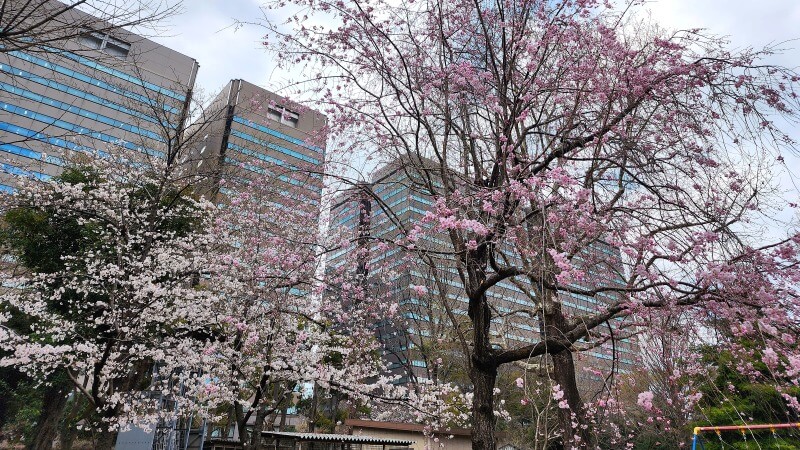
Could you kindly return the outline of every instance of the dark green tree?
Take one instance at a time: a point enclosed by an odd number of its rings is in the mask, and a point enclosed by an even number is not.
[[[698,406],[700,415],[693,426],[714,426],[768,424],[798,422],[797,413],[787,408],[782,392],[797,398],[800,393],[800,388],[794,387],[786,380],[776,379],[761,358],[761,351],[735,353],[704,346],[701,350],[703,361],[709,368],[707,380],[701,384],[702,399]],[[782,450],[800,449],[800,432],[796,430],[763,430],[765,431],[725,432],[718,435],[713,432],[701,433],[704,449],[745,449],[752,448]],[[751,365],[750,375],[744,375],[737,367]],[[741,344],[747,349],[756,346],[751,342],[746,342]],[[755,357],[744,357],[750,353]]]
[[[90,234],[79,225],[75,217],[60,216],[49,210],[23,206],[10,208],[4,212],[0,226],[0,246],[5,254],[11,256],[16,264],[8,263],[6,269],[35,273],[52,274],[64,269],[63,256],[85,253],[96,246]],[[30,450],[50,449],[57,432],[57,427],[67,403],[67,397],[72,390],[72,384],[64,371],[56,371],[40,382],[12,368],[4,367],[0,369],[0,399],[8,405],[5,409],[0,409],[0,426],[9,421],[16,421],[15,428],[27,431],[21,436]],[[85,168],[71,167],[55,178],[55,182],[68,184],[91,183],[98,175]],[[33,324],[30,317],[12,309],[12,319],[5,325],[19,332],[30,329]],[[63,311],[63,305],[53,304],[51,308]]]

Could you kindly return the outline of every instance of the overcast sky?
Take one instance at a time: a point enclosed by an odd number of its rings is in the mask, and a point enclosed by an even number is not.
[[[168,26],[172,31],[167,35],[153,38],[158,42],[196,59],[200,65],[197,85],[209,93],[215,92],[231,79],[240,78],[265,87],[282,83],[281,75],[275,72],[269,56],[261,47],[262,29],[252,26],[237,28],[232,26],[236,19],[243,21],[258,21],[263,18],[259,0],[184,0],[184,12],[171,20]],[[706,28],[716,34],[730,36],[734,46],[759,45],[788,41],[800,38],[800,0],[657,0],[648,4],[655,19],[668,28]],[[787,42],[786,47],[794,47],[779,59],[782,64],[794,67],[800,64],[800,42]]]
[[[169,34],[153,38],[158,42],[196,59],[201,64],[196,85],[207,94],[214,94],[231,79],[240,78],[269,89],[285,83],[285,76],[277,71],[269,56],[260,45],[265,30],[255,26],[233,27],[235,21],[258,22],[264,17],[260,7],[262,0],[183,0],[184,12],[170,21],[165,28],[172,30]],[[794,68],[800,65],[800,0],[653,0],[648,6],[654,20],[667,28],[705,28],[711,33],[730,37],[732,47],[759,46],[781,43],[786,52],[773,58],[770,62]],[[789,172],[800,173],[800,158],[787,155],[787,166],[780,177],[782,186],[793,200],[797,202],[800,183]],[[800,128],[792,134],[800,140]],[[785,211],[782,215],[793,216],[791,212]]]

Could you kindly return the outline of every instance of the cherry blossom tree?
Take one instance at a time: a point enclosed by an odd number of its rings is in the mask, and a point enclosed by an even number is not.
[[[692,327],[727,324],[736,336],[757,340],[766,366],[795,380],[798,370],[795,342],[798,311],[798,235],[795,228],[765,235],[762,227],[774,210],[792,207],[776,194],[772,176],[794,144],[781,128],[797,119],[797,74],[763,62],[772,49],[731,51],[724,41],[697,30],[667,31],[635,17],[641,2],[628,2],[621,9],[593,0],[514,0],[491,2],[453,1],[295,0],[296,12],[283,24],[267,22],[268,45],[285,67],[303,64],[312,82],[295,86],[321,103],[344,154],[366,150],[385,160],[401,160],[415,187],[437,200],[421,224],[411,224],[395,244],[411,250],[426,236],[446,236],[472,327],[460,351],[472,385],[472,448],[494,449],[496,371],[502,365],[546,355],[560,411],[561,438],[564,449],[593,446],[592,421],[598,406],[582,400],[576,381],[574,352],[656,325],[649,318],[660,310],[682,315]],[[491,340],[492,322],[500,318],[488,294],[508,279],[527,292],[534,305],[517,313],[540,331],[537,342],[529,344],[498,344]],[[567,307],[569,297],[586,299],[587,310]],[[787,394],[786,402],[797,407],[797,399]]]
[[[16,277],[4,276],[5,290],[0,297],[0,345],[3,351],[0,365],[13,367],[36,379],[45,379],[57,370],[66,374],[75,390],[92,405],[94,412],[86,425],[102,431],[96,448],[112,448],[117,429],[132,424],[152,424],[160,414],[168,414],[147,390],[176,394],[201,383],[193,369],[202,366],[202,354],[216,327],[219,297],[209,290],[196,288],[214,247],[215,237],[210,234],[213,204],[191,198],[183,185],[174,184],[177,171],[138,162],[99,156],[81,159],[52,182],[19,178],[16,193],[3,197],[7,219],[22,215],[33,217],[40,226],[28,230],[16,229],[11,232],[31,232],[37,238],[63,249],[54,239],[73,239],[78,243],[62,254],[54,270],[33,270]],[[25,317],[24,326],[9,326],[9,320]],[[65,226],[74,233],[64,234]],[[12,228],[17,221],[7,221]]]
[[[16,368],[34,379],[45,380],[52,373],[65,372],[74,388],[95,410],[86,426],[101,432],[98,448],[110,448],[118,429],[131,425],[150,426],[164,420],[195,415],[214,419],[216,411],[230,411],[246,449],[261,447],[260,429],[271,428],[276,412],[289,406],[295,392],[313,384],[317,389],[336,389],[354,403],[378,396],[404,402],[404,391],[386,392],[391,380],[381,377],[383,366],[372,324],[391,315],[394,308],[369,296],[357,274],[344,267],[324,280],[319,264],[327,246],[318,233],[318,202],[285,180],[309,176],[263,163],[258,174],[227,182],[218,206],[189,194],[203,183],[167,160],[133,161],[106,155],[76,155],[73,165],[51,183],[21,178],[17,192],[4,198],[7,223],[13,233],[27,233],[31,229],[13,228],[21,216],[40,220],[35,239],[52,243],[69,235],[77,245],[55,246],[54,268],[31,266],[25,274],[3,280],[14,287],[0,297],[3,315],[0,324],[1,365]]]
[[[201,395],[220,403],[231,405],[241,441],[248,450],[261,448],[260,430],[272,428],[276,413],[287,405],[295,393],[313,385],[315,389],[334,389],[346,392],[356,402],[376,388],[366,381],[380,376],[382,364],[377,354],[377,341],[371,326],[381,317],[386,317],[388,305],[374,301],[366,294],[356,279],[348,278],[347,272],[324,279],[319,265],[327,243],[321,239],[318,226],[319,204],[309,191],[294,186],[288,181],[308,176],[304,173],[294,173],[275,164],[258,164],[261,174],[223,180],[225,197],[214,230],[225,250],[210,267],[209,288],[226,299],[226,306],[219,318],[226,338],[205,351],[213,356],[204,366],[209,382]]]
[[[98,449],[112,446],[116,432],[129,425],[147,426],[195,415],[213,419],[229,410],[245,448],[256,449],[261,447],[260,429],[271,428],[277,412],[289,405],[295,393],[313,384],[316,389],[337,390],[353,404],[375,398],[395,403],[416,402],[418,414],[441,409],[435,394],[409,396],[384,376],[373,324],[392,316],[396,308],[366,289],[355,257],[337,271],[321,272],[319,256],[341,245],[322,240],[318,229],[319,205],[305,186],[309,172],[265,163],[242,166],[249,175],[226,180],[215,205],[197,196],[207,188],[207,179],[186,172],[187,141],[181,141],[165,160],[110,150],[94,155],[77,154],[64,158],[72,165],[51,183],[21,178],[17,193],[4,197],[7,226],[15,227],[13,217],[26,216],[44,224],[25,240],[52,244],[51,267],[39,267],[23,250],[18,256],[28,272],[3,280],[16,288],[2,292],[1,365],[18,369],[34,379],[45,380],[51,373],[65,373],[71,386],[95,411],[86,417],[86,426],[101,433]],[[11,232],[24,234],[31,230],[19,228]],[[59,244],[72,239],[76,245]]]

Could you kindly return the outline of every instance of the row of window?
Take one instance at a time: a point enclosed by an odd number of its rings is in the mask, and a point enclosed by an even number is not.
[[[277,106],[273,107],[268,107],[268,117],[272,120],[274,120],[278,122],[292,127],[297,128],[299,121],[299,114],[291,111],[281,106]]]
[[[238,167],[242,167],[249,171],[263,175],[267,173],[265,169],[243,162],[234,159],[226,156],[225,162]],[[321,193],[321,187],[312,185],[296,179],[282,175],[276,176],[281,180],[296,186],[302,186],[311,189],[312,191]]]
[[[163,137],[149,130],[143,129],[133,125],[81,108],[72,105],[64,102],[4,83],[0,82],[0,90],[20,96],[20,97],[53,107],[62,111],[70,113],[96,121],[135,134],[147,137],[160,142],[164,141]]]
[[[324,154],[324,149],[316,146],[310,145],[300,139],[291,136],[272,129],[257,123],[238,116],[234,116],[233,121],[235,122],[262,132],[286,141],[304,148],[309,149],[321,154]]]
[[[231,135],[256,144],[260,146],[266,147],[295,158],[314,164],[321,164],[320,160],[308,156],[290,149],[275,144],[270,142],[261,140],[249,134],[236,130],[231,130]]]
[[[404,191],[408,189],[407,187],[403,186],[393,190],[387,194],[385,195],[381,195],[381,198],[385,201],[393,197],[399,193]],[[381,192],[383,190],[379,191],[376,189],[375,193],[377,194]]]
[[[186,93],[176,92],[150,82],[145,81],[122,71],[107,67],[93,60],[76,54],[71,52],[59,50],[54,48],[50,48],[51,51],[79,63],[84,66],[134,84],[183,102],[186,98]]]
[[[129,149],[142,152],[150,156],[163,158],[163,153],[155,150],[136,146],[128,142],[123,141],[116,137],[104,133],[98,132],[55,118],[42,114],[30,111],[20,107],[3,102],[0,102],[0,108],[9,113],[25,117],[72,132],[79,136],[87,136],[105,142],[122,146]]]
[[[139,111],[134,110],[113,102],[109,100],[95,95],[46,78],[18,68],[4,64],[0,64],[0,71],[8,73],[14,77],[20,79],[24,79],[72,96],[86,100],[132,116],[140,118],[149,122],[159,124],[160,122],[156,119]]]
[[[420,197],[414,194],[411,194],[411,199],[423,204],[430,206],[432,206],[434,202],[431,200],[427,198]]]
[[[614,356],[602,354],[603,353],[593,352],[589,352],[589,355],[596,358],[606,360],[615,360]],[[623,363],[624,364],[633,364],[633,361],[627,358],[619,358],[619,362]]]
[[[0,170],[13,175],[22,176],[32,178],[36,178],[44,181],[49,180],[52,176],[36,171],[23,169],[13,165],[6,163],[0,163]]]
[[[283,160],[269,156],[261,152],[251,150],[229,142],[228,144],[228,148],[242,154],[254,157],[263,161],[271,163],[285,167],[293,171],[300,171],[300,169]],[[322,179],[322,175],[318,173],[308,173],[308,175],[314,178]]]
[[[98,79],[90,77],[85,74],[51,62],[33,55],[18,51],[9,52],[9,54],[23,60],[83,82],[97,86],[103,89],[138,101],[153,106],[160,107],[169,112],[175,114],[181,112],[176,108],[165,104],[161,105],[153,99],[147,97],[143,95],[132,92]]]
[[[113,56],[121,58],[125,58],[128,54],[130,50],[131,44],[112,37],[106,33],[102,33],[86,28],[84,32],[78,39],[79,43],[87,47],[98,50]]]
[[[59,158],[33,151],[29,149],[17,146],[13,144],[1,143],[0,146],[0,151],[5,152],[24,157],[29,159],[36,160],[59,166],[63,166],[63,161]]]
[[[58,138],[48,136],[42,133],[19,126],[4,122],[0,122],[0,131],[4,131],[21,136],[27,140],[34,140],[70,150],[84,152],[92,152],[95,150]],[[100,156],[106,156],[106,153],[101,151]]]

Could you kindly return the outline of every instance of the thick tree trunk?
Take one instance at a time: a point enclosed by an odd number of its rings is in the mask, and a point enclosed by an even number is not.
[[[261,435],[267,415],[262,405],[257,411],[252,431],[250,434],[250,439],[244,444],[244,450],[260,450],[262,441]]]
[[[571,350],[565,350],[552,355],[553,365],[553,379],[560,387],[564,395],[563,399],[567,402],[568,408],[558,407],[560,428],[564,431],[563,450],[569,450],[575,448],[586,448],[591,447],[591,431],[586,427],[585,412],[583,404],[576,380],[573,356]],[[574,423],[578,427],[573,427]]]
[[[494,391],[497,375],[497,365],[493,360],[491,337],[491,327],[492,313],[485,292],[481,292],[479,288],[486,280],[487,257],[485,252],[479,252],[470,260],[466,261],[470,280],[469,293],[470,297],[468,315],[473,325],[473,352],[470,356],[470,378],[473,384],[472,443],[472,450],[495,450],[496,446],[495,440]]]
[[[60,377],[56,377],[56,380],[49,386],[45,387],[42,400],[42,407],[33,433],[34,437],[28,448],[30,450],[49,450],[53,448],[53,444],[58,430],[58,425],[67,403],[67,396],[71,390],[71,386],[60,379]]]
[[[113,450],[116,442],[117,436],[117,432],[104,430],[99,432],[95,445],[95,450]]]
[[[567,408],[558,407],[559,424],[563,434],[563,450],[570,450],[576,448],[589,448],[592,444],[592,435],[586,424],[585,410],[577,384],[575,368],[572,350],[566,349],[551,355],[553,366],[551,377],[559,387],[564,396],[558,402],[565,401]],[[545,307],[544,324],[545,337],[554,338],[563,336],[568,327],[568,323],[561,310],[560,304],[554,301]]]
[[[496,419],[494,413],[494,391],[497,375],[497,371],[495,367],[483,367],[473,364],[470,374],[474,389],[473,404],[472,445],[472,450],[495,450],[496,446],[494,432]]]

